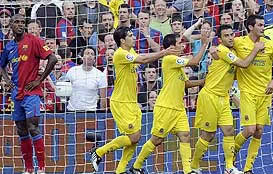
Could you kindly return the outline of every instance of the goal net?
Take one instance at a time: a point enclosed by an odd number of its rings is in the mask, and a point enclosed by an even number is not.
[[[115,75],[112,60],[113,52],[118,48],[113,39],[113,32],[120,22],[128,20],[136,41],[134,48],[137,53],[144,53],[155,52],[162,49],[162,40],[165,35],[171,33],[181,34],[184,55],[196,55],[200,48],[200,30],[202,25],[195,28],[188,36],[184,36],[185,31],[197,22],[196,16],[202,11],[211,31],[211,37],[210,46],[220,44],[215,34],[220,24],[224,23],[233,25],[236,36],[242,36],[247,33],[243,22],[250,13],[261,14],[264,9],[265,20],[269,19],[265,13],[266,5],[264,1],[257,0],[254,6],[243,0],[191,0],[166,0],[117,0],[57,1],[45,0],[40,1],[30,0],[28,1],[3,1],[0,6],[0,53],[13,36],[10,24],[11,17],[18,13],[27,17],[26,31],[41,38],[57,56],[59,61],[54,70],[42,85],[43,93],[41,100],[41,107],[40,128],[44,138],[46,158],[46,173],[61,174],[92,173],[89,150],[95,146],[101,146],[120,135],[116,126],[109,108],[109,100],[113,90]],[[5,91],[5,81],[1,80],[0,94],[0,174],[22,173],[24,166],[20,148],[19,137],[11,114],[14,108],[9,91]],[[137,70],[138,76],[138,102],[143,114],[142,121],[141,138],[133,158],[128,164],[128,168],[132,166],[143,145],[151,136],[154,103],[163,85],[162,77],[161,60],[148,65],[140,65]],[[181,173],[183,169],[179,151],[179,141],[175,136],[169,135],[164,141],[145,162],[143,167],[147,173]],[[218,130],[215,138],[210,145],[209,149],[200,162],[204,174],[224,174],[225,161],[222,145],[223,134]],[[266,126],[262,138],[262,144],[255,162],[253,170],[255,174],[273,174],[273,130],[272,126]],[[82,74],[69,79],[68,75],[70,68],[83,65],[84,47],[91,47],[95,50],[96,58],[94,66],[105,76],[106,87],[102,81],[91,82],[89,77],[83,81]],[[190,123],[192,153],[200,133],[194,126],[196,104],[199,88],[192,88],[185,91],[184,103]],[[199,66],[184,69],[190,80],[203,79],[208,71],[208,67],[211,61],[210,54],[206,51]],[[104,157],[97,173],[114,173],[122,154],[122,149],[109,153]],[[235,102],[231,101],[232,112],[236,134],[241,130],[239,109]],[[242,170],[246,160],[249,140],[239,152],[235,166]],[[118,7],[122,4],[126,4],[130,7],[126,14],[121,15]],[[272,38],[272,24],[268,24],[265,33],[268,38]],[[231,90],[231,94],[240,97],[236,82]],[[96,135],[95,141],[90,141],[85,137],[91,133]],[[89,99],[95,101],[95,108],[89,107]],[[44,70],[46,62],[41,62],[40,69]],[[37,170],[37,160],[34,155],[33,160]],[[8,67],[9,76],[12,72],[12,68]]]

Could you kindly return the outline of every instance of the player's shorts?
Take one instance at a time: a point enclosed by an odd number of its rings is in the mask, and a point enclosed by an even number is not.
[[[151,131],[152,135],[163,138],[167,136],[169,132],[170,133],[175,134],[178,132],[189,132],[190,130],[187,116],[185,110],[176,110],[168,108],[157,106],[155,106],[154,109],[154,114],[153,127]]]
[[[14,111],[12,112],[12,116],[14,121],[20,121],[25,120],[32,117],[36,116],[40,116],[40,96],[36,95],[31,95],[33,96],[26,96],[22,99],[24,100],[13,100],[14,104]]]
[[[137,103],[127,103],[114,101],[110,101],[110,108],[114,119],[116,123],[120,133],[124,135],[128,135],[133,134],[141,130],[142,113]]]
[[[272,98],[270,94],[270,96],[259,96],[245,92],[241,92],[240,95],[240,109],[241,125],[243,126],[258,125],[256,124],[263,125],[270,125],[270,116],[271,102]]]
[[[196,114],[195,121],[195,127],[199,128],[202,130],[209,132],[215,132],[217,129],[218,125],[221,126],[232,126],[233,124],[233,118],[230,107],[230,100],[228,95],[224,97],[216,95],[208,91],[204,88],[203,88],[198,95]]]

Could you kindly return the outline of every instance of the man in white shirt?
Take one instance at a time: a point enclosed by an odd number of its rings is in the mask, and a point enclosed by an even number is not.
[[[97,103],[100,98],[100,109],[104,110],[106,107],[106,98],[107,82],[106,75],[102,72],[93,66],[96,60],[96,56],[94,48],[90,47],[85,47],[82,52],[81,55],[83,59],[83,64],[79,66],[72,67],[66,74],[66,79],[72,83],[72,94],[68,103],[67,109],[70,111],[80,110],[83,111],[93,111],[97,110]]]

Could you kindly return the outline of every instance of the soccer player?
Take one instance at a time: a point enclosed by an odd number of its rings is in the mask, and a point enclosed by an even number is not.
[[[129,27],[119,27],[114,33],[114,39],[116,43],[119,48],[115,51],[113,59],[113,63],[115,68],[116,78],[113,93],[110,100],[110,108],[119,131],[122,135],[112,140],[112,141],[97,149],[93,149],[91,153],[91,161],[93,165],[94,170],[98,172],[98,166],[102,159],[103,155],[109,152],[123,147],[123,155],[116,170],[116,174],[125,173],[128,162],[132,157],[134,153],[137,144],[141,136],[141,131],[140,133],[142,115],[141,111],[137,103],[137,76],[136,69],[139,64],[149,63],[154,61],[166,55],[172,54],[176,54],[179,52],[173,48],[169,48],[156,53],[153,53],[141,55],[137,55],[133,48],[135,42],[131,31]]]
[[[183,169],[185,174],[196,174],[192,170],[190,164],[191,158],[190,135],[190,130],[185,108],[183,100],[184,95],[185,87],[190,87],[199,86],[203,84],[205,80],[189,81],[189,80],[184,71],[184,67],[187,66],[198,65],[208,45],[209,38],[209,34],[205,35],[205,33],[202,37],[202,46],[200,50],[196,56],[191,59],[183,57],[179,57],[176,55],[169,55],[164,57],[162,62],[163,80],[163,87],[156,101],[154,109],[154,116],[153,127],[151,132],[152,136],[143,146],[141,151],[133,166],[130,171],[135,174],[144,174],[144,170],[142,168],[143,163],[148,156],[153,152],[156,147],[161,144],[166,136],[170,133],[172,133],[179,137],[180,143],[180,153],[182,161]],[[166,49],[174,45],[176,49],[182,51],[182,44],[183,42],[179,34],[169,34],[164,37],[163,42],[163,47]]]
[[[14,104],[14,112],[12,113],[12,117],[15,122],[20,140],[21,150],[25,165],[25,174],[29,174],[34,173],[33,160],[32,143],[33,143],[38,163],[38,174],[45,174],[45,166],[44,145],[43,138],[39,130],[40,108],[40,96],[42,96],[42,92],[40,86],[41,82],[47,77],[54,67],[57,62],[57,58],[52,53],[48,47],[44,45],[43,41],[37,37],[30,34],[25,33],[25,20],[23,16],[17,14],[12,17],[11,26],[14,36],[14,40],[10,41],[5,47],[3,53],[1,54],[0,73],[4,78],[9,87],[11,87],[11,93]],[[40,59],[49,59],[45,70],[40,77],[38,75],[39,65]],[[11,63],[13,71],[11,81],[8,76],[6,70],[8,63]],[[32,141],[29,135],[31,135]]]
[[[233,118],[231,112],[229,101],[229,91],[232,86],[236,70],[236,66],[244,68],[247,68],[251,63],[259,51],[264,48],[263,42],[257,42],[254,48],[244,60],[237,57],[236,53],[233,49],[234,41],[234,33],[232,27],[229,25],[221,25],[218,33],[221,43],[217,48],[217,55],[219,59],[213,61],[209,68],[209,72],[206,78],[205,85],[200,92],[198,96],[195,126],[201,129],[201,134],[195,146],[196,148],[193,157],[192,168],[196,173],[201,174],[201,170],[199,164],[200,160],[208,148],[209,143],[213,140],[218,126],[220,127],[224,134],[223,143],[226,165],[225,174],[244,174],[233,166],[234,147],[235,145],[233,123]]]
[[[244,69],[239,68],[237,72],[237,79],[239,84],[240,94],[240,117],[241,125],[244,126],[243,131],[238,134],[235,139],[235,152],[238,152],[243,145],[249,137],[252,137],[248,149],[248,153],[244,169],[244,174],[253,174],[252,170],[255,159],[258,154],[259,149],[261,145],[261,141],[263,130],[265,125],[270,125],[270,121],[269,112],[272,104],[271,101],[273,89],[273,83],[271,82],[272,76],[273,42],[265,38],[264,37],[264,21],[263,17],[255,15],[250,15],[246,21],[246,27],[248,31],[248,35],[246,36],[235,38],[234,47],[237,53],[239,58],[245,59],[256,46],[256,42],[264,42],[265,47],[262,51],[258,53],[255,59],[252,63],[248,68]]]

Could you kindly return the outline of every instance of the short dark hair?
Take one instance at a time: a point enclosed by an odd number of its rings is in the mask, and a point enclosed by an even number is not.
[[[170,23],[176,22],[177,21],[182,22],[182,19],[180,14],[178,13],[174,13],[171,18]]]
[[[26,20],[24,16],[20,14],[15,14],[15,15],[11,17],[10,23],[14,23],[15,19],[20,18],[22,18]]]
[[[180,37],[179,34],[169,34],[165,36],[163,40],[163,45],[164,49],[166,49],[173,45],[174,47],[176,44],[176,39]]]
[[[222,14],[221,14],[219,18],[221,22],[222,17],[226,14],[232,17],[231,18],[233,21],[233,15],[230,13],[226,12]]]
[[[141,11],[136,15],[139,16],[139,13],[144,13],[149,14],[150,17],[150,10],[147,8],[142,8]]]
[[[83,28],[84,24],[85,23],[90,24],[88,23],[93,24],[90,22],[89,21],[86,17],[84,17],[79,20],[79,24],[78,24],[80,28]]]
[[[84,56],[84,52],[86,49],[90,49],[93,50],[95,56],[96,58],[96,51],[93,47],[89,46],[85,46],[85,48],[84,46],[79,54],[82,58]]]
[[[62,46],[59,46],[57,51],[58,55],[60,55],[62,59],[71,58],[71,52],[70,48],[66,47],[68,46],[60,45]]]
[[[127,8],[130,15],[132,12],[132,10],[129,4],[121,4],[118,9],[119,10],[122,8]]]
[[[116,29],[113,35],[114,37],[114,39],[118,47],[122,46],[121,45],[121,41],[119,40],[124,39],[125,39],[129,31],[130,31],[132,30],[128,27],[120,27]]]
[[[210,25],[210,27],[212,27],[212,23],[210,21],[206,20],[205,20],[202,25],[206,24],[206,23]]]
[[[246,26],[248,32],[250,32],[249,26],[253,26],[253,28],[256,23],[256,19],[264,20],[264,17],[259,15],[250,15],[245,22],[245,26]]]
[[[42,26],[40,20],[36,19],[33,19],[29,20],[27,25],[32,24],[30,23],[34,23],[38,24],[38,25],[41,29]]]
[[[223,30],[232,29],[233,29],[231,25],[226,25],[225,23],[223,26],[222,24],[219,28],[218,33],[217,32],[218,37],[221,37],[221,33]]]

